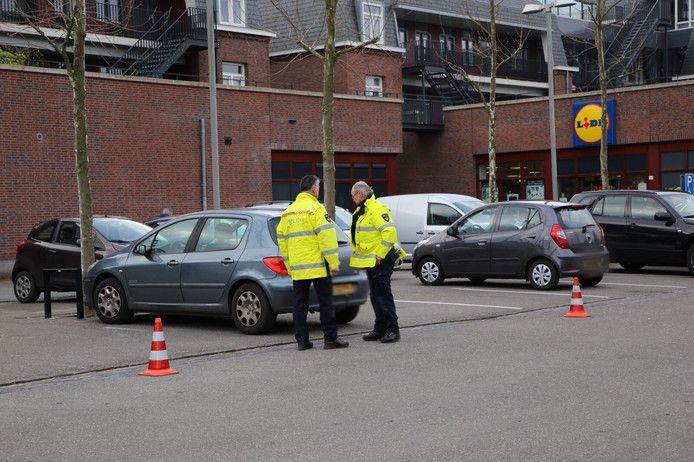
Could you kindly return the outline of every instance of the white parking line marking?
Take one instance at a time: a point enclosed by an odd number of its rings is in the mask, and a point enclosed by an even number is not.
[[[662,285],[653,285],[641,284],[619,283],[603,281],[602,280],[601,284],[625,286],[643,287],[662,288],[670,288],[687,289],[691,287],[684,286]]]
[[[552,293],[542,292],[520,291],[507,290],[487,289],[461,288],[453,287],[451,289],[463,291],[486,292],[508,293],[515,294],[535,295],[542,296],[558,296],[567,297],[567,293]],[[583,295],[584,298],[588,297],[606,299],[611,298],[607,296],[587,295]]]
[[[462,306],[471,307],[494,308],[514,310],[522,310],[527,308],[520,307],[504,306],[491,305],[475,304],[455,303],[443,302],[425,301],[403,300],[393,300],[397,303],[409,303],[428,304],[443,305]]]
[[[142,332],[141,330],[132,328],[116,327],[104,327],[104,329],[122,330],[129,331]]]

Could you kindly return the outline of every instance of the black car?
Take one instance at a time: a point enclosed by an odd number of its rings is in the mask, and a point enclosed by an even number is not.
[[[43,288],[43,269],[79,268],[81,264],[80,229],[78,218],[65,218],[63,219],[53,219],[34,226],[26,239],[18,244],[16,258],[12,273],[14,291],[16,299],[24,304],[36,301]],[[121,249],[151,230],[150,226],[121,217],[96,216],[93,218],[96,258],[100,259]],[[55,273],[51,278],[51,289],[57,291],[72,291],[76,290],[74,273]]]
[[[597,222],[603,227],[611,260],[617,262],[627,270],[636,271],[647,265],[652,266],[687,266],[690,272],[694,275],[694,196],[677,192],[638,190],[585,191],[572,197],[571,201],[586,204]]]
[[[412,271],[425,285],[436,285],[451,277],[466,277],[475,282],[481,282],[488,278],[516,278],[529,280],[534,288],[542,290],[555,289],[561,277],[578,276],[583,285],[591,286],[599,283],[609,266],[609,256],[605,247],[603,232],[583,204],[543,201],[513,201],[489,204],[472,211],[458,220],[444,231],[418,244],[414,251]]]

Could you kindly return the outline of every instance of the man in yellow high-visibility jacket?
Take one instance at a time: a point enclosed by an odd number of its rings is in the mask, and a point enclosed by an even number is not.
[[[309,339],[307,316],[311,283],[313,283],[320,305],[320,320],[324,335],[324,349],[347,348],[349,343],[338,338],[337,332],[335,312],[332,300],[332,283],[331,276],[339,272],[339,252],[335,226],[322,204],[318,200],[320,189],[320,179],[313,175],[308,175],[301,179],[300,192],[293,203],[283,213],[277,228],[277,237],[280,253],[293,281],[294,304],[292,313],[296,340],[300,351],[312,348],[313,344]]]
[[[407,255],[397,242],[397,234],[389,208],[375,199],[372,187],[360,180],[352,188],[352,197],[357,206],[353,216],[351,231],[351,241],[353,252],[349,266],[362,269],[366,269],[370,288],[370,298],[375,314],[374,330],[363,336],[364,341],[374,341],[379,340],[383,343],[390,343],[398,341],[400,337],[395,304],[391,288],[391,279],[395,261]]]

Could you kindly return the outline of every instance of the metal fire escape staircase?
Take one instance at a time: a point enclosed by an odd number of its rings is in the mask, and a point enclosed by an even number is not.
[[[130,66],[125,69],[124,74],[160,78],[190,49],[202,49],[207,47],[206,13],[204,9],[189,8],[165,28],[163,32],[154,39],[149,35],[145,35],[126,52],[120,61],[129,62]]]
[[[628,74],[641,55],[645,44],[649,37],[663,21],[661,13],[661,0],[652,1],[644,0],[634,10],[634,12],[620,29],[606,51],[607,75],[612,87],[621,87]]]
[[[425,79],[441,98],[445,105],[453,105],[468,104],[476,101],[471,95],[469,84],[460,81],[455,77],[455,73],[451,70],[449,66],[428,66],[424,66],[422,71]]]

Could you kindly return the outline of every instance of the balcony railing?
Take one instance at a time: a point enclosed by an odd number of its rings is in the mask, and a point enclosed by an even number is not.
[[[146,34],[159,35],[167,26],[169,11],[149,10],[135,7],[131,7],[129,3],[117,5],[108,4],[104,1],[91,1],[87,0],[87,32],[129,37],[139,38]],[[26,24],[30,21],[41,27],[61,27],[65,24],[63,18],[71,14],[74,4],[72,0],[54,0],[48,9],[40,0],[0,0],[0,22],[8,22],[18,24]]]
[[[412,97],[405,97],[402,109],[402,114],[403,128],[407,130],[423,129],[432,130],[441,130],[444,126],[443,102],[429,99],[419,99]]]
[[[433,47],[415,46],[409,48],[404,66],[406,67],[427,65],[432,66],[449,67],[454,71],[459,68],[471,75],[489,75],[491,66],[490,59],[485,58],[474,52],[465,50],[441,50]],[[536,81],[547,81],[547,66],[544,59],[529,59],[517,56],[502,64],[498,70],[497,77]]]

